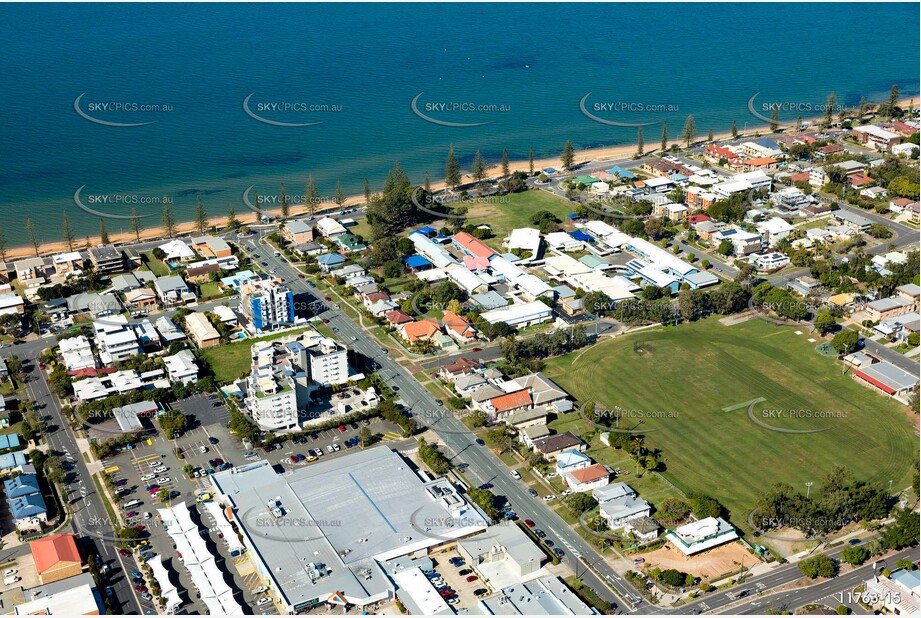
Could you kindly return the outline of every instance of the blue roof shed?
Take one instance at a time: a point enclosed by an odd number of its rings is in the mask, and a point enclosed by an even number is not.
[[[592,237],[581,230],[576,230],[569,233],[571,237],[576,240],[584,242],[588,242],[592,241]]]

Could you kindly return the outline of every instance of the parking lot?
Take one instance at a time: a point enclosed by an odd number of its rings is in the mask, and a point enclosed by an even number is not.
[[[267,458],[273,465],[278,465],[287,470],[312,463],[311,454],[319,459],[342,455],[360,447],[358,436],[360,429],[365,425],[372,433],[372,444],[400,441],[404,440],[401,427],[379,418],[374,418],[364,422],[358,422],[316,432],[304,431],[301,435],[275,446],[274,450],[257,449],[252,459]],[[290,456],[304,455],[304,459],[297,463],[290,463]],[[321,454],[317,455],[318,450]]]
[[[431,557],[435,560],[435,571],[426,575],[441,594],[449,594],[446,599],[455,609],[476,607],[477,601],[488,596],[491,592],[490,587],[478,577],[471,566],[465,563],[457,551],[453,549]],[[490,592],[477,596],[474,592],[484,590]],[[452,598],[457,599],[456,603],[450,602]],[[473,577],[473,581],[466,580]],[[453,596],[449,593],[453,591]]]

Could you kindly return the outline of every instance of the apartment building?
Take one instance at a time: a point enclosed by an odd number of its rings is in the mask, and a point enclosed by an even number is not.
[[[284,324],[292,324],[295,320],[293,293],[284,286],[278,280],[270,279],[257,279],[248,281],[241,286],[240,303],[240,312],[247,318],[253,332],[275,329]]]

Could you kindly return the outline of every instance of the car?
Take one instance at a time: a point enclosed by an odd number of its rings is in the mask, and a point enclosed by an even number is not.
[[[329,323],[329,319],[325,318],[321,318],[322,323],[327,324]]]
[[[110,597],[114,597],[115,595],[114,591],[112,587],[107,587],[106,586],[105,591],[106,596]]]
[[[306,278],[304,274],[300,273],[298,274],[298,278],[303,279],[305,279]]]
[[[456,594],[454,591],[449,588],[445,588],[447,589],[440,590],[439,593],[442,597],[450,597]]]
[[[143,525],[139,524],[134,526],[134,529],[138,531],[138,532],[142,532],[146,530],[145,526]]]
[[[557,547],[553,549],[554,554],[559,558],[563,558],[564,554],[563,550]]]
[[[132,578],[132,583],[135,585],[142,585],[146,584],[146,581],[142,578]]]
[[[549,539],[545,539],[544,542],[545,545],[549,547],[553,547],[554,546],[554,542],[553,541]]]
[[[487,482],[480,485],[479,485],[478,489],[485,490],[489,489],[493,487],[492,483]]]
[[[641,558],[636,558],[633,560],[634,564],[641,564],[645,562],[645,559],[640,557]]]
[[[152,518],[152,514],[149,512],[144,512],[143,514],[143,518],[144,520],[148,520]]]
[[[847,543],[852,546],[860,545],[862,541],[862,540],[858,538],[853,538],[855,539],[850,539]]]
[[[139,584],[134,586],[134,590],[140,593],[147,592],[147,588],[144,584]]]
[[[158,488],[149,490],[149,495],[152,497],[156,496],[156,495],[160,490],[159,486]]]
[[[465,560],[462,558],[458,557],[454,557],[449,560],[449,561],[453,566],[458,567],[464,564]]]
[[[455,598],[450,598],[446,599],[446,601],[449,605],[456,605],[460,603],[459,599]]]
[[[511,473],[512,478],[516,480],[520,480],[521,478],[520,473],[516,472],[518,471],[513,470]]]
[[[147,601],[153,601],[153,597],[149,592],[145,592],[140,595],[143,599]]]
[[[440,579],[441,578],[431,579],[432,586],[433,585],[437,587],[441,587],[445,585],[445,584],[444,580]]]
[[[485,441],[479,438],[478,437],[475,441],[477,445],[484,446],[486,445]]]
[[[554,495],[546,495],[548,496],[544,496],[543,499],[546,502],[548,502],[553,500],[557,497]]]
[[[319,459],[315,456],[313,455],[309,455],[311,456],[306,457],[305,461],[309,462],[308,463],[317,461]]]
[[[131,511],[125,516],[128,518],[132,518],[138,515],[139,513],[136,511]]]
[[[193,470],[193,478],[198,478],[202,476],[202,472],[201,469],[197,468]]]
[[[118,552],[121,556],[125,557],[129,557],[132,555],[130,551],[124,548],[119,548]]]
[[[286,458],[287,459],[282,460],[282,463],[296,464],[298,461],[296,454],[291,456]]]
[[[204,454],[208,452],[208,450],[209,450],[207,446],[202,445],[199,449],[200,453]]]
[[[479,578],[475,575],[471,575],[466,577],[466,581],[468,582],[472,582],[477,580]]]
[[[488,590],[484,588],[478,588],[480,589],[476,589],[473,591],[473,595],[480,596],[488,594]]]
[[[116,480],[115,485],[117,487],[121,487],[127,484],[127,479],[121,479],[117,481]]]
[[[539,494],[538,493],[535,489],[532,488],[528,490],[530,495],[533,497],[538,497]]]
[[[225,463],[223,459],[221,458],[216,458],[212,467],[217,467],[224,464]]]
[[[218,438],[211,436],[208,439],[210,444],[214,445],[219,443],[219,442]]]
[[[436,400],[436,404],[440,406],[444,405],[443,401],[444,400],[438,399]]]
[[[251,459],[258,458],[258,456],[256,452],[252,451],[246,451],[248,452],[244,453],[244,457],[247,459]]]
[[[534,521],[526,518],[525,523],[529,528],[534,528],[536,525]]]
[[[267,605],[271,603],[271,599],[268,596],[260,598],[257,602],[257,606],[263,606]]]
[[[335,451],[337,452],[341,450],[341,448],[339,445],[339,444],[334,443],[332,446],[334,450]]]
[[[134,578],[143,578],[143,574],[140,571],[134,570],[129,574]]]
[[[546,538],[546,533],[540,529],[535,529],[534,532],[538,537],[538,538],[542,539]]]
[[[332,445],[327,445],[326,449],[329,454],[334,453],[335,451]]]
[[[161,485],[167,484],[171,482],[171,478],[169,477],[161,477],[156,480],[156,484]]]
[[[146,487],[145,490],[149,492],[158,490],[159,489],[159,485],[155,483]]]
[[[169,468],[166,466],[159,466],[152,469],[152,472],[159,474],[168,471]]]
[[[472,569],[467,568],[459,571],[459,575],[464,576],[469,575],[472,573]]]
[[[254,595],[258,595],[263,593],[267,591],[269,586],[263,585],[256,588],[254,589],[250,592]]]
[[[324,300],[328,302],[331,302],[332,300],[333,299],[329,296],[324,296]]]
[[[156,474],[146,474],[140,477],[141,482],[142,481],[148,481],[152,480],[156,478]]]
[[[347,429],[348,428],[344,425],[340,425],[337,429],[341,432],[345,432]]]
[[[546,478],[549,479],[557,478],[559,475],[560,474],[554,472],[546,475]]]
[[[565,489],[561,494],[561,495],[566,496],[571,495],[573,492],[573,490],[569,489]]]
[[[7,577],[12,575],[16,575],[18,573],[18,569],[13,568],[5,570],[4,573],[4,577]]]

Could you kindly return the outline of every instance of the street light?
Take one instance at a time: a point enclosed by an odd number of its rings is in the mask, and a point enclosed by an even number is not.
[[[813,482],[809,481],[811,482],[806,482],[805,485],[807,488],[807,495],[806,497],[808,500],[811,487],[813,484]]]

